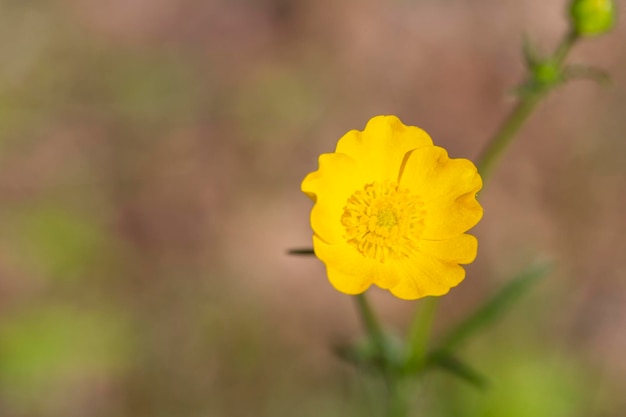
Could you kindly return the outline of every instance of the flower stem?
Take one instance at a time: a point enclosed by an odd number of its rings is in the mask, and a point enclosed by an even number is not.
[[[386,348],[383,331],[364,293],[356,295],[356,300],[359,313],[364,326],[370,338],[378,350],[378,354],[383,358],[386,354]]]
[[[406,370],[411,373],[419,372],[424,367],[427,352],[430,333],[432,326],[439,301],[439,297],[430,297],[423,299],[416,312],[411,325],[408,342],[408,346],[409,350],[407,359]]]
[[[553,83],[545,88],[522,95],[516,105],[495,134],[487,144],[483,152],[478,159],[477,164],[478,169],[484,181],[489,177],[499,157],[512,141],[512,140],[541,100],[557,83]],[[573,31],[566,35],[557,48],[552,57],[553,63],[561,70],[564,60],[578,37]],[[531,73],[528,77],[527,82],[532,82],[535,75]]]
[[[575,31],[570,31],[564,38],[558,46],[554,55],[554,60],[558,65],[562,65],[565,59],[571,48],[578,39],[578,35]]]
[[[515,135],[528,118],[544,94],[538,93],[534,93],[521,98],[497,132],[488,143],[487,146],[477,161],[477,167],[484,181],[489,177],[493,168],[499,157],[511,142]]]
[[[377,355],[380,360],[379,364],[383,375],[386,387],[387,403],[387,413],[388,417],[408,417],[408,404],[405,386],[405,378],[394,366],[386,339],[378,320],[366,297],[365,292],[356,296],[357,307],[362,321],[370,339],[374,345],[377,351]]]

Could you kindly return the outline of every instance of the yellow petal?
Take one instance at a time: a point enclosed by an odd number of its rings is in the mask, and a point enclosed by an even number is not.
[[[424,218],[424,228],[422,238],[430,240],[440,240],[449,239],[464,233],[476,224],[482,217],[482,208],[476,200],[476,194],[482,186],[482,180],[473,163],[466,159],[450,159],[443,148],[433,146],[415,150],[411,152],[407,159],[401,179],[401,185],[410,189],[424,201],[423,209],[426,214]]]
[[[364,291],[373,283],[382,288],[387,289],[398,284],[401,277],[401,271],[394,262],[382,263],[374,259],[367,259],[351,245],[346,243],[330,245],[325,242],[315,235],[313,238],[315,254],[326,266],[329,279],[335,288],[347,294],[356,294]]]
[[[405,154],[411,150],[428,146],[432,146],[432,140],[426,132],[417,127],[404,125],[396,116],[376,116],[369,121],[363,131],[352,130],[342,137],[337,144],[336,152],[347,154],[358,163],[365,183],[376,181],[397,181]]]
[[[419,254],[404,262],[404,273],[402,279],[397,286],[390,288],[391,293],[400,298],[408,300],[412,300],[427,296],[436,295],[444,295],[453,287],[459,284],[465,278],[465,270],[457,264],[446,262],[430,257]]]
[[[413,150],[408,157],[400,181],[401,185],[408,188],[416,193],[425,201],[442,197],[448,195],[454,197],[473,191],[475,194],[482,186],[482,181],[474,164],[466,159],[450,159],[445,149],[435,146]]]
[[[427,256],[433,257],[437,259],[451,263],[466,264],[473,262],[476,256],[478,244],[477,240],[473,235],[464,234],[451,239],[437,241],[419,240],[418,247],[419,252]]]
[[[322,154],[319,159],[319,169],[309,174],[303,181],[301,185],[301,190],[315,202],[311,215],[311,226],[313,230],[320,238],[328,243],[337,243],[342,242],[345,231],[341,223],[341,217],[348,198],[358,189],[363,187],[362,180],[357,170],[355,160],[344,154]]]
[[[377,268],[373,272],[373,283],[379,287],[387,290],[398,285],[404,278],[404,268],[402,263],[395,260],[389,260],[383,263],[378,262]]]
[[[465,232],[477,224],[483,216],[483,209],[476,200],[475,191],[472,191],[454,198],[451,196],[445,196],[435,200],[426,201],[423,208],[426,213],[421,238],[428,240],[444,240],[453,238]]]
[[[371,281],[367,280],[349,273],[342,272],[327,264],[326,268],[328,279],[335,289],[345,294],[354,295],[364,293],[371,285]]]
[[[318,237],[314,235],[313,239],[315,255],[326,265],[328,278],[332,285],[338,290],[347,294],[358,294],[363,292],[372,284],[371,273],[371,268],[361,255],[352,246],[345,244],[329,245]]]

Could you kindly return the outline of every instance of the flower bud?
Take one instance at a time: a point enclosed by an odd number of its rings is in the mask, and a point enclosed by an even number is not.
[[[614,26],[616,14],[614,0],[573,0],[570,7],[570,14],[575,32],[579,35],[584,36],[589,36],[600,35],[609,31]]]
[[[562,78],[562,72],[558,64],[552,60],[547,61],[538,63],[532,67],[532,71],[535,81],[541,85],[553,85],[559,82]]]

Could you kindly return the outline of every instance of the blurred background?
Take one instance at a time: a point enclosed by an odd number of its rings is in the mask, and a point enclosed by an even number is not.
[[[363,334],[350,298],[331,289],[319,260],[285,255],[289,248],[310,246],[309,212],[311,204],[299,190],[300,181],[348,129],[362,129],[370,116],[396,113],[405,123],[422,127],[454,157],[475,158],[512,105],[512,90],[525,76],[520,44],[525,33],[544,51],[551,51],[567,29],[565,1],[430,0],[321,2],[312,0],[72,0],[56,1],[0,0],[0,416],[9,417],[376,416],[376,386],[359,379],[352,368],[333,357],[332,345],[356,340]],[[419,415],[441,417],[620,417],[626,412],[623,387],[626,382],[626,92],[626,30],[619,26],[608,35],[579,42],[569,62],[598,65],[610,74],[614,83],[605,89],[590,81],[573,82],[549,95],[505,155],[481,197],[486,215],[475,231],[481,245],[464,283],[443,299],[434,333],[441,334],[535,259],[551,260],[554,271],[494,326],[466,347],[461,356],[490,378],[491,388],[482,392],[444,374],[433,378],[416,395]],[[386,323],[402,335],[416,306],[374,289],[371,296]]]

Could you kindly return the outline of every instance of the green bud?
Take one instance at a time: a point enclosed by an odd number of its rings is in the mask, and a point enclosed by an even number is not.
[[[570,9],[570,14],[574,29],[578,35],[585,36],[590,36],[599,35],[608,32],[614,26],[616,15],[614,0],[573,0]]]
[[[562,80],[562,73],[560,68],[558,64],[551,60],[538,63],[531,68],[534,77],[533,77],[536,82],[541,85],[553,85],[557,83]]]

